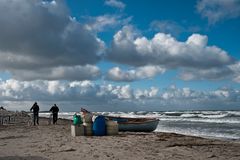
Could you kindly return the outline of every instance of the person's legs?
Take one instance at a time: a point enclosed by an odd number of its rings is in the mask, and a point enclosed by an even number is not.
[[[53,115],[53,124],[55,124],[55,114],[53,113],[52,117]]]
[[[53,124],[56,124],[58,118],[58,114],[54,113],[53,116]]]
[[[33,124],[36,125],[35,123],[36,121],[36,116],[37,115],[33,114]]]
[[[37,123],[39,126],[39,115],[37,113],[36,116]]]
[[[57,123],[58,117],[58,112],[56,115],[55,123]]]

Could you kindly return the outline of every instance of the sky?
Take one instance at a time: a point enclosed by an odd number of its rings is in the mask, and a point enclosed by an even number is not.
[[[240,104],[240,0],[144,0],[139,1],[133,0],[28,0],[0,0],[0,105],[11,110],[28,110],[36,100],[39,105],[41,111],[48,110],[55,102],[59,107],[61,111],[79,111],[81,107],[94,111],[162,111],[185,110],[240,110]]]

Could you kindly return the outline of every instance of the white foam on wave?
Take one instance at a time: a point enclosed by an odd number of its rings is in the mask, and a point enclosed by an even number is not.
[[[196,117],[198,115],[194,114],[186,113],[187,114],[183,114],[179,117],[191,118],[192,117]]]
[[[234,119],[208,119],[194,118],[188,119],[190,118],[159,118],[160,121],[176,121],[180,122],[181,121],[196,122],[211,123],[223,123],[236,124],[240,124],[240,120]]]
[[[223,118],[228,116],[228,113],[224,114],[215,114],[209,115],[201,114],[197,115],[202,118]]]
[[[64,119],[69,119],[69,120],[73,119],[73,115],[77,112],[59,112],[58,117]],[[50,112],[48,113],[39,113],[40,118],[41,117],[44,117],[49,118],[51,114]]]
[[[160,127],[159,127],[154,131],[157,132],[174,133],[186,135],[193,136],[201,137],[206,138],[224,139],[240,139],[240,136],[239,135],[235,135],[226,133],[222,133],[212,132],[201,131],[194,129],[189,129],[183,128],[185,129],[176,128]]]

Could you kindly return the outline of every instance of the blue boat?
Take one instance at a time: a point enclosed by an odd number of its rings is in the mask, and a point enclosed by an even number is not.
[[[110,120],[117,121],[118,123],[119,131],[139,132],[150,132],[154,131],[157,127],[159,122],[159,119],[155,118],[135,118],[121,117],[105,116]]]

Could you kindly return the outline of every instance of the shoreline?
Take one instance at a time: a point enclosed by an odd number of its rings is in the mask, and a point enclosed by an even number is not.
[[[21,160],[25,159],[30,160],[43,160],[58,159],[62,160],[67,159],[100,160],[125,159],[130,160],[167,159],[177,160],[179,159],[190,160],[194,159],[203,160],[208,159],[223,160],[227,159],[236,160],[240,160],[240,152],[239,154],[240,143],[235,141],[217,140],[203,138],[172,133],[151,132],[149,133],[120,132],[119,135],[113,136],[105,136],[101,137],[93,136],[86,136],[72,137],[70,131],[71,120],[59,119],[58,124],[56,125],[48,125],[48,118],[40,118],[40,126],[30,126],[26,123],[27,117],[18,117],[17,122],[8,125],[0,126],[0,160]]]
[[[202,138],[211,140],[215,140],[230,141],[239,142],[240,144],[240,139],[236,138],[221,137],[207,136],[195,135],[191,134],[187,134],[172,132],[157,131],[153,131],[153,132],[158,133],[164,133],[177,134],[185,136],[190,136],[198,138]],[[28,114],[32,112],[20,111],[10,111],[7,110],[3,112],[8,112],[10,114],[24,115],[24,116],[28,115],[30,115]],[[39,119],[43,119],[47,120],[50,118],[43,116],[39,115]],[[71,119],[63,118],[57,118],[63,121],[72,121]],[[44,114],[48,112],[45,111],[41,113],[43,113]],[[1,117],[1,112],[3,111],[0,111],[0,115]],[[65,113],[64,111],[63,113]],[[76,111],[75,113],[77,113]]]

